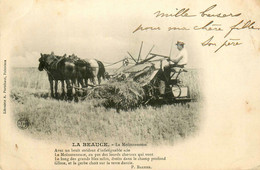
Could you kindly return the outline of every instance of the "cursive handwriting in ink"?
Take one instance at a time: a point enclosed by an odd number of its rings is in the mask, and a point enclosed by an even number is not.
[[[228,40],[227,40],[220,46],[214,51],[214,53],[218,52],[221,48],[231,46],[237,46],[242,44],[239,40],[241,39],[230,39]],[[213,42],[214,36],[211,36],[210,38],[200,44],[204,47],[207,46],[217,46],[217,43]]]
[[[212,43],[211,41],[213,40],[214,36],[211,37],[207,40],[201,43],[203,47],[204,46],[213,46],[211,45],[216,46],[216,43]]]
[[[255,30],[260,30],[260,28],[254,27],[255,21],[252,22],[251,20],[247,21],[241,28],[241,24],[245,21],[243,20],[242,20],[236,24],[232,26],[231,25],[229,32],[223,37],[225,38],[234,30],[238,30],[247,29],[245,28]]]
[[[226,40],[214,53],[218,52],[222,47],[233,46],[237,46],[242,44],[242,43],[238,41],[241,39],[228,39],[230,40]]]
[[[142,24],[138,26],[133,32],[134,33],[138,31],[149,31],[147,30],[156,31],[161,30],[161,28],[159,27],[143,27]]]
[[[189,28],[183,27],[168,27],[168,31],[177,30],[191,30]]]
[[[214,21],[211,21],[205,25],[201,27],[197,26],[194,26],[194,30],[199,30],[214,31],[223,31],[222,27],[221,29],[221,24],[213,24]]]
[[[157,15],[154,17],[194,17],[197,15],[191,15],[187,12],[191,9],[187,8],[183,8],[179,10],[176,8],[177,12],[175,13],[166,13],[159,11],[157,11],[153,14]]]
[[[213,14],[207,13],[216,7],[218,5],[216,4],[213,5],[209,7],[205,10],[201,12],[200,11],[201,17],[206,17],[204,16],[209,17],[217,17],[221,18],[230,17],[237,17],[241,15],[241,13],[233,14],[232,13],[226,14],[219,13],[215,14]]]

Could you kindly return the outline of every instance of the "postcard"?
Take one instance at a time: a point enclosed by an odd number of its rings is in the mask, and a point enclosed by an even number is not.
[[[256,0],[247,1],[237,0],[215,1],[159,0],[108,1],[78,0],[4,0],[0,2],[1,9],[0,26],[0,99],[0,170],[19,169],[150,169],[163,169],[260,169],[260,40],[260,3]]]

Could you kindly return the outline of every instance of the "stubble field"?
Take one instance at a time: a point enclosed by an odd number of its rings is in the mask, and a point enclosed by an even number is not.
[[[12,110],[14,125],[21,118],[29,120],[29,125],[27,129],[23,130],[25,134],[33,138],[44,140],[66,141],[70,140],[85,141],[103,141],[107,142],[111,141],[137,143],[164,144],[173,144],[190,136],[194,136],[198,132],[200,121],[200,116],[202,107],[201,82],[201,73],[199,70],[191,69],[186,73],[182,74],[180,77],[184,84],[189,86],[191,92],[191,96],[194,100],[188,104],[184,105],[179,104],[165,105],[155,107],[151,106],[142,106],[133,110],[123,111],[117,112],[114,108],[108,109],[101,106],[96,107],[97,100],[85,100],[77,102],[69,102],[62,100],[57,100],[50,98],[49,84],[46,72],[40,72],[35,68],[13,68],[11,76],[11,88]]]

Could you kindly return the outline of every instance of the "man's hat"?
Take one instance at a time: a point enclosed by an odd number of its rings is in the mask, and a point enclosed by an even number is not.
[[[179,45],[184,45],[185,43],[181,41],[177,41],[176,45],[181,44]]]

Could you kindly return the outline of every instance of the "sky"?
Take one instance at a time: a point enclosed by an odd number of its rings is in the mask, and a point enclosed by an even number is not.
[[[180,31],[171,32],[163,31],[147,31],[132,33],[141,24],[149,26],[162,26],[166,23],[170,24],[174,21],[168,19],[157,20],[153,13],[166,7],[166,3],[158,7],[157,4],[150,5],[149,1],[131,1],[127,3],[123,1],[112,1],[108,2],[102,1],[81,1],[77,3],[73,1],[43,1],[39,0],[35,1],[29,1],[25,4],[21,4],[20,7],[24,5],[24,9],[20,11],[19,16],[14,23],[12,29],[12,52],[11,54],[13,66],[18,67],[37,67],[40,53],[51,53],[52,50],[56,55],[70,54],[74,53],[81,58],[95,58],[108,63],[112,63],[120,60],[125,57],[129,57],[127,51],[137,58],[143,40],[143,47],[141,53],[141,57],[145,57],[153,45],[155,46],[152,52],[168,56],[172,47],[172,55],[176,54],[177,50],[175,44],[178,40],[185,41],[188,53],[192,56],[189,63],[191,67],[197,66],[196,52],[193,46],[194,41],[191,36],[191,33],[187,33]],[[149,5],[149,10],[146,9]]]
[[[143,42],[141,57],[145,57],[153,45],[155,46],[152,52],[168,56],[172,45],[172,55],[176,55],[177,51],[175,43],[180,40],[184,42],[189,55],[188,67],[200,67],[204,60],[204,56],[215,55],[202,49],[201,44],[202,40],[210,37],[209,33],[198,31],[166,31],[168,26],[185,26],[189,27],[198,24],[202,25],[212,20],[208,18],[156,18],[154,14],[158,10],[168,13],[173,13],[182,8],[190,8],[190,13],[199,13],[200,9],[196,7],[203,8],[203,3],[199,1],[189,2],[174,1],[169,0],[165,1],[153,1],[153,3],[147,0],[141,1],[92,1],[56,0],[51,1],[37,0],[25,0],[5,10],[15,9],[10,18],[16,16],[9,33],[10,34],[12,47],[10,47],[12,62],[12,66],[17,67],[37,67],[40,53],[51,53],[51,51],[58,55],[62,55],[66,53],[68,55],[73,53],[82,58],[95,58],[106,63],[113,63],[129,56],[127,51],[137,58],[142,40]],[[145,26],[161,27],[161,31],[142,31],[132,32],[141,24]],[[205,9],[214,3],[205,4]],[[226,6],[223,1],[219,6]],[[220,7],[215,11],[224,10]]]

